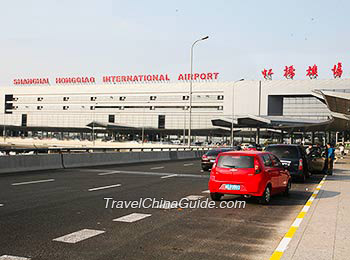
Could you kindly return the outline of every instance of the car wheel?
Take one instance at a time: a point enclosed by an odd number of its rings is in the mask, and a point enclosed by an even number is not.
[[[220,201],[220,200],[222,196],[222,194],[216,193],[210,193],[211,199],[214,201]]]
[[[289,197],[289,192],[291,188],[291,181],[288,181],[288,183],[286,187],[284,193],[283,191],[283,195],[287,197],[288,195]]]
[[[208,167],[203,166],[202,169],[204,171],[209,171],[210,168]]]
[[[260,197],[259,200],[260,204],[269,204],[271,197],[271,189],[268,185],[265,189],[265,190],[263,194],[264,195]]]

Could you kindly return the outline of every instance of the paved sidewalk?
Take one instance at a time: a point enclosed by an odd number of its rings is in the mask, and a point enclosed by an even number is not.
[[[350,156],[338,161],[335,165],[334,176],[328,176],[319,193],[312,205],[283,255],[281,259],[301,259],[305,260],[310,259],[324,260],[335,259],[350,259]]]

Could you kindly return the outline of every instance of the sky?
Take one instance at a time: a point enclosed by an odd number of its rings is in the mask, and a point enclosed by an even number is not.
[[[98,79],[105,75],[169,74],[174,81],[179,73],[190,73],[190,47],[195,40],[208,35],[209,39],[198,43],[194,50],[194,72],[220,72],[219,81],[233,81],[243,78],[247,80],[262,79],[261,70],[272,68],[274,73],[274,79],[282,79],[284,66],[294,65],[296,72],[295,79],[306,79],[306,69],[315,63],[318,67],[320,79],[332,78],[331,68],[338,62],[342,62],[344,70],[343,78],[350,78],[350,36],[348,29],[350,22],[350,1],[342,0],[283,1],[279,0],[210,0],[178,0],[174,1],[156,0],[131,0],[127,1],[107,0],[0,0],[0,86],[12,85],[13,79],[20,78],[94,76]]]

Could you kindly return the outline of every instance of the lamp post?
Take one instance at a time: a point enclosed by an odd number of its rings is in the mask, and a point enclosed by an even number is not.
[[[4,116],[3,123],[3,138],[5,144],[6,141],[6,125],[5,118],[6,114],[4,111],[4,115],[2,116]]]
[[[145,128],[145,110],[146,106],[145,104],[143,107],[143,115],[142,122],[143,120],[142,125],[142,135],[141,133],[142,137],[142,147],[144,144]],[[147,106],[150,102],[151,101],[147,101],[146,105],[147,104]]]
[[[206,36],[202,38],[197,40],[194,42],[193,43],[191,47],[191,51],[190,68],[190,80],[189,99],[189,123],[188,140],[188,147],[192,146],[191,145],[191,129],[192,111],[192,91],[193,75],[193,50],[196,43],[207,39],[210,37],[208,36]]]
[[[95,103],[93,109],[94,107],[93,112],[93,120],[92,131],[93,145],[94,147],[95,145],[95,111],[97,103]]]
[[[235,94],[234,96],[235,83],[245,80],[243,78],[241,79],[236,81],[235,80],[233,84],[232,95],[232,111],[231,128],[231,147],[235,146],[234,145],[234,139],[233,141],[234,136],[234,132],[233,128],[234,124],[234,112],[235,100],[234,102]]]

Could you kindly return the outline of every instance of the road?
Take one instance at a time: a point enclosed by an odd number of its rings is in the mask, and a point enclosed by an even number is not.
[[[142,198],[151,198],[171,200],[178,200],[191,195],[208,197],[207,189],[208,173],[201,173],[199,160],[178,161],[70,169],[0,175],[0,259],[67,259],[78,260],[97,259],[101,260],[118,259],[268,259],[322,177],[315,175],[305,183],[293,183],[290,197],[274,196],[269,206],[259,205],[254,199],[247,199],[245,208],[182,209],[146,208],[134,209],[106,208],[106,198],[122,201],[138,201]],[[228,202],[243,198],[224,197]],[[18,258],[5,258],[4,255],[13,256]]]

